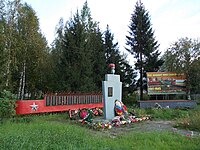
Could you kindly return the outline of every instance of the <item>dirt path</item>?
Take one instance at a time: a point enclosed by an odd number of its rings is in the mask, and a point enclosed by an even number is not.
[[[161,121],[152,121],[148,120],[146,121],[137,123],[133,123],[129,125],[123,125],[120,127],[113,127],[112,129],[108,129],[103,131],[112,137],[114,137],[118,135],[118,134],[122,134],[131,131],[140,131],[144,132],[159,131],[167,131],[183,135],[190,136],[200,136],[200,133],[198,132],[186,130],[182,129],[174,128],[175,122],[173,121],[159,120]]]
[[[175,121],[167,120],[145,120],[147,121],[138,122],[125,125],[122,125],[118,127],[113,127],[110,129],[105,129],[100,130],[101,132],[95,130],[91,131],[94,132],[98,134],[100,134],[104,133],[112,137],[116,137],[117,135],[127,133],[131,131],[142,132],[162,131],[168,131],[174,133],[180,134],[183,135],[196,136],[200,136],[200,132],[192,131],[184,129],[174,128],[174,126],[176,123]],[[106,121],[101,117],[99,117],[94,119],[95,122],[102,122]],[[58,121],[63,123],[63,121],[64,120],[53,120],[57,122]],[[68,121],[71,122],[72,124],[77,121]],[[66,121],[64,122],[65,124],[66,122]]]

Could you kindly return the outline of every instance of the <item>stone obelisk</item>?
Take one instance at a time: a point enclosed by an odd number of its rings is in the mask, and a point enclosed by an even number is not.
[[[104,119],[110,119],[114,118],[115,114],[114,109],[115,104],[115,100],[117,100],[121,101],[122,93],[122,82],[120,82],[120,75],[116,75],[115,72],[115,64],[109,64],[109,66],[111,69],[111,74],[106,74],[105,77],[105,81],[102,82],[103,96],[103,103],[104,109],[103,107],[104,113]]]

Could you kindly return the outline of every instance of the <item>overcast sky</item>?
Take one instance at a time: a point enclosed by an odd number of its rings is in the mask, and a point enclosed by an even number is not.
[[[195,39],[200,37],[200,0],[141,0],[148,11],[151,17],[151,21],[152,27],[155,32],[154,34],[156,38],[160,45],[160,51],[165,51],[170,45],[172,43],[183,37],[195,38]],[[93,20],[99,22],[101,30],[104,31],[106,30],[106,25],[108,24],[111,30],[114,35],[115,41],[119,43],[120,50],[123,51],[125,46],[125,37],[129,31],[128,26],[130,23],[131,14],[132,14],[135,7],[136,0],[87,0],[91,13]],[[48,40],[49,46],[54,39],[55,35],[55,28],[59,21],[61,17],[66,21],[74,14],[75,14],[77,9],[80,10],[84,4],[85,0],[23,0],[23,2],[26,2],[31,5],[36,12],[37,17],[38,16],[42,32]]]

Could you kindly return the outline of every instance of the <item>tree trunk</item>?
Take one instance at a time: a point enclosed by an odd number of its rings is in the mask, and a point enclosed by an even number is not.
[[[25,79],[26,73],[26,62],[24,62],[23,65],[23,71],[21,73],[19,85],[18,98],[18,99],[23,100],[25,91],[25,81],[26,77]]]
[[[12,61],[11,57],[12,59],[11,53],[12,39],[11,40],[12,34],[12,29],[11,25],[9,25],[8,30],[9,32],[7,38],[8,45],[7,49],[8,53],[8,61],[6,71],[6,77],[7,75],[6,82],[6,87],[10,86],[9,85],[10,75],[10,68]]]
[[[25,82],[26,76],[26,62],[24,62],[23,67],[23,74],[22,87],[21,99],[25,98],[24,97],[25,90],[25,86],[26,80]]]
[[[140,51],[140,100],[143,100],[143,65],[142,58],[142,54]]]
[[[20,77],[19,87],[18,94],[18,99],[21,99],[21,95],[22,85],[23,76],[23,72],[19,73],[21,74]]]
[[[191,87],[190,78],[188,74],[188,71],[186,74],[186,81],[187,79],[186,86],[186,91],[187,99],[190,100],[191,100],[190,91]]]
[[[10,73],[10,68],[11,60],[8,60],[7,68],[6,75],[7,75],[6,82],[6,87],[10,86],[9,85],[9,81]]]

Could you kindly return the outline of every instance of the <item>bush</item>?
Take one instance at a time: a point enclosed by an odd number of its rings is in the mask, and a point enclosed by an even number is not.
[[[200,131],[200,112],[199,111],[195,111],[189,115],[189,125],[190,129],[196,130]]]
[[[130,106],[135,105],[137,102],[138,98],[137,93],[133,93],[129,94],[127,96],[123,97],[123,100],[122,100],[125,105]]]
[[[183,118],[178,119],[176,124],[175,127],[177,127],[185,129],[200,131],[200,106],[198,105],[196,105],[198,106],[191,110],[188,110],[188,114],[187,115],[182,117]]]
[[[178,121],[176,126],[181,128],[193,130],[200,131],[200,111],[194,110],[195,111],[191,111],[188,115],[188,116],[183,118],[179,120]]]
[[[141,100],[150,100],[150,98],[148,94],[144,93],[143,95],[143,99]]]
[[[12,116],[15,115],[16,101],[16,97],[9,91],[3,90],[5,91],[1,92],[0,99],[0,118],[7,118]]]

